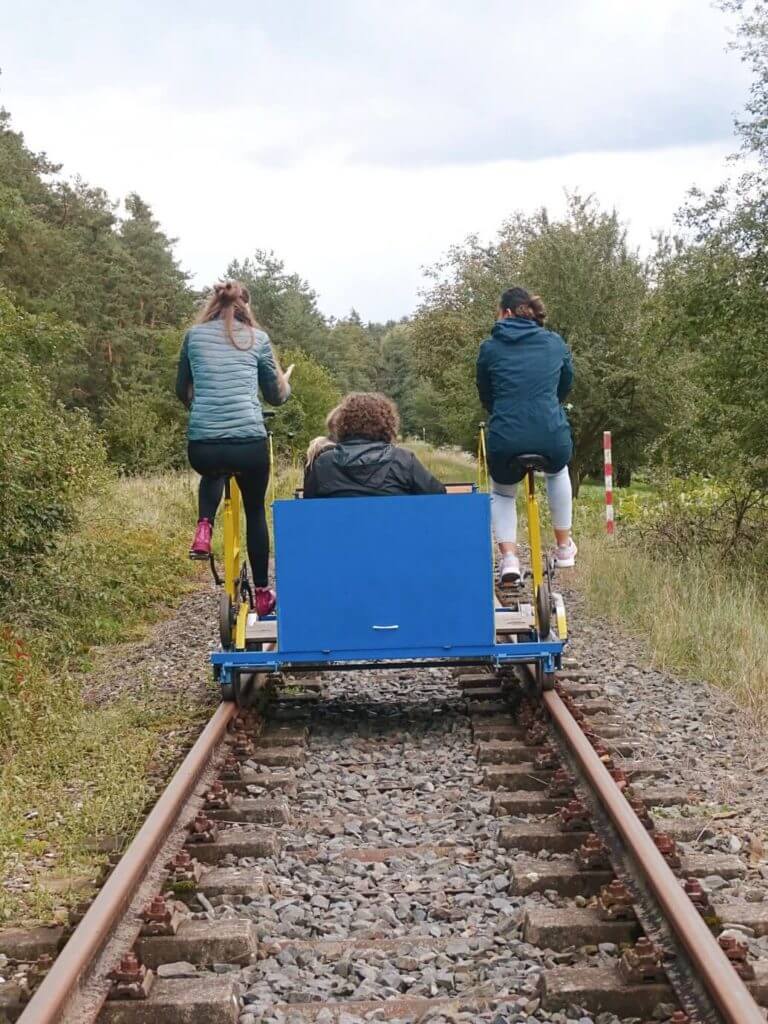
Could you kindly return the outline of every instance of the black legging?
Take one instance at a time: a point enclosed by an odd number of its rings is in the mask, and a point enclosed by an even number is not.
[[[191,465],[202,477],[199,495],[199,516],[213,521],[222,496],[226,476],[234,474],[242,494],[247,526],[247,546],[254,586],[263,587],[268,586],[269,536],[266,518],[265,499],[270,467],[268,442],[265,438],[251,441],[239,442],[226,440],[213,442],[189,441],[188,456]]]

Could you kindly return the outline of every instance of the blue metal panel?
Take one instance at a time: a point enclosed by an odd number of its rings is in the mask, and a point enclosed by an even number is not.
[[[492,648],[495,637],[489,497],[483,494],[279,501],[274,506],[279,650],[282,659],[298,654],[332,659],[375,660],[381,657],[420,657],[420,651],[439,651],[448,658],[455,649]]]
[[[564,644],[559,641],[547,641],[467,647],[462,646],[409,649],[371,650],[364,652],[339,649],[331,653],[306,652],[294,653],[279,651],[223,651],[212,654],[210,661],[226,670],[233,669],[260,671],[275,671],[293,666],[343,664],[348,665],[388,667],[398,662],[413,662],[421,660],[428,662],[453,661],[464,661],[471,664],[485,662],[498,664],[543,662],[549,672],[562,654]]]

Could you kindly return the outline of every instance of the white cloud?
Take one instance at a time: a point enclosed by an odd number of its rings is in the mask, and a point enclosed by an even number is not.
[[[179,237],[178,254],[200,284],[215,278],[232,258],[244,256],[257,247],[273,249],[317,288],[325,311],[341,316],[354,304],[366,319],[397,317],[413,309],[423,266],[436,260],[448,246],[474,231],[490,238],[497,224],[516,208],[531,210],[543,204],[561,211],[565,189],[596,193],[605,206],[615,205],[630,224],[630,238],[648,248],[651,232],[668,226],[688,187],[695,184],[708,189],[722,178],[731,143],[618,153],[582,154],[537,161],[506,161],[427,168],[373,166],[349,163],[332,148],[287,167],[261,166],[252,159],[252,137],[269,119],[268,111],[256,114],[253,131],[240,131],[244,112],[232,107],[226,115],[178,111],[166,105],[161,94],[151,91],[125,93],[112,91],[45,101],[18,95],[9,103],[33,148],[44,148],[65,163],[65,172],[78,171],[118,196],[137,189],[152,205],[168,232]]]
[[[601,0],[366,0],[331,0],[321,5],[299,0],[232,0],[222,12],[199,0],[150,6],[147,0],[116,0],[106,10],[94,0],[63,6],[52,0],[29,0],[6,27],[9,40],[1,97],[31,145],[119,197],[135,189],[152,205],[168,234],[179,237],[178,253],[199,284],[211,280],[232,258],[270,247],[318,288],[325,311],[342,315],[354,304],[365,318],[398,317],[414,308],[421,268],[471,231],[487,237],[514,208],[562,207],[564,189],[592,192],[630,221],[631,239],[647,247],[651,231],[668,226],[690,185],[710,187],[724,176],[732,109],[740,106],[745,73],[735,56],[724,54],[726,20],[703,0],[645,0],[641,5]]]

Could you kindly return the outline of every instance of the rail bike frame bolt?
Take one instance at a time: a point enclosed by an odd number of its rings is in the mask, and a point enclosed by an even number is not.
[[[615,879],[601,889],[598,899],[599,916],[605,920],[634,920],[636,916],[632,896],[624,883],[617,879]]]
[[[249,759],[253,756],[255,748],[250,738],[244,733],[235,733],[232,751],[235,758],[239,761],[244,761]]]
[[[240,779],[241,765],[235,756],[229,753],[223,762],[221,775],[222,779],[229,781],[236,781]]]
[[[204,804],[205,810],[215,810],[228,808],[232,802],[232,793],[224,787],[221,781],[216,780],[204,796]]]
[[[653,982],[665,980],[666,974],[662,962],[663,951],[646,937],[640,937],[635,945],[625,950],[619,962],[619,974],[626,983],[638,982]]]
[[[187,843],[214,843],[218,835],[218,829],[216,823],[207,817],[204,812],[199,812],[196,816],[194,820],[187,825],[188,836]]]
[[[534,723],[527,731],[525,737],[525,743],[529,746],[539,746],[545,741],[548,735],[549,731],[546,726],[541,723]]]
[[[118,967],[108,974],[111,985],[107,999],[132,999],[136,1000],[148,998],[154,979],[154,974],[141,963],[132,951],[123,956]]]
[[[559,816],[559,823],[561,831],[570,832],[576,832],[587,831],[592,827],[589,812],[587,807],[581,799],[573,799],[560,809]]]
[[[31,966],[28,976],[29,983],[35,987],[41,982],[52,966],[55,959],[51,954],[42,953]]]
[[[680,868],[681,862],[676,842],[672,837],[664,833],[652,833],[651,836],[659,852],[664,858],[669,866],[673,868]]]
[[[169,904],[162,895],[156,895],[144,909],[141,916],[143,922],[141,930],[141,934],[145,936],[164,936],[175,935],[181,923],[182,918],[177,909]]]
[[[718,943],[736,972],[742,980],[754,980],[755,976],[754,966],[747,960],[748,948],[746,942],[741,940],[730,934],[724,933],[718,937]]]
[[[534,757],[534,764],[537,769],[555,769],[561,766],[561,759],[555,748],[548,744],[545,744],[541,751]]]
[[[692,877],[687,879],[683,883],[683,888],[691,901],[696,908],[703,917],[715,919],[715,915],[708,896],[698,879]]]
[[[638,794],[630,792],[626,797],[628,804],[637,817],[648,831],[653,831],[654,825],[645,802]]]
[[[575,854],[576,861],[583,870],[596,870],[610,868],[610,862],[606,845],[596,834],[590,833]]]
[[[185,850],[178,852],[175,856],[166,866],[169,871],[168,881],[171,885],[187,882],[198,882],[202,876],[203,872],[202,865]]]
[[[67,920],[68,929],[73,929],[79,925],[89,908],[91,902],[87,901],[80,901],[69,909]]]
[[[553,797],[567,797],[572,796],[575,784],[575,780],[572,774],[566,769],[562,768],[556,770],[548,786],[548,796]]]

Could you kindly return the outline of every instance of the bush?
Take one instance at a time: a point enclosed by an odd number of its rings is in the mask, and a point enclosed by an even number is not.
[[[295,364],[291,382],[293,391],[289,402],[278,411],[273,428],[277,452],[300,459],[313,437],[326,433],[325,420],[327,415],[340,399],[341,395],[329,372],[310,356],[298,350],[290,350],[281,354],[281,362],[284,367]]]
[[[739,480],[715,481],[698,475],[683,480],[670,478],[653,497],[632,495],[620,501],[620,519],[624,526],[648,548],[666,557],[670,556],[683,560],[689,558],[694,550],[710,550],[717,553],[718,558],[732,562],[762,564],[768,555],[765,538],[768,532],[768,496],[761,490]]]
[[[118,386],[115,397],[107,402],[101,425],[110,459],[124,475],[156,472],[182,467],[186,462],[185,443],[184,410],[173,394],[164,394],[156,387],[135,380]]]
[[[8,593],[17,562],[43,554],[51,549],[60,533],[72,525],[78,500],[104,472],[104,449],[85,413],[66,411],[54,398],[51,384],[23,353],[13,351],[0,337],[0,521],[3,527],[0,536],[0,592]]]

